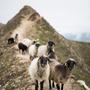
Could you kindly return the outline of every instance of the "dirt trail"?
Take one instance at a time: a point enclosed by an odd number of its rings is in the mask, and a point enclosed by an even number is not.
[[[13,34],[12,35],[18,34],[19,36],[18,37],[18,41],[23,40],[21,39],[26,38],[26,34],[30,31],[30,27],[31,29],[33,25],[33,22],[26,20],[28,19],[23,19],[25,20],[22,20],[20,26],[14,30]]]

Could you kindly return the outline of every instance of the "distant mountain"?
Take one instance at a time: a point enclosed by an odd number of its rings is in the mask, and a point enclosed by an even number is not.
[[[86,33],[74,34],[66,33],[68,34],[64,34],[65,37],[70,40],[78,41],[82,42],[80,41],[85,42],[90,42],[90,33]]]
[[[45,43],[49,40],[53,40],[56,44],[55,48],[55,52],[58,57],[60,62],[66,62],[64,61],[68,59],[66,58],[72,57],[76,59],[77,60],[77,64],[76,68],[73,72],[73,73],[75,76],[75,82],[71,83],[68,83],[67,85],[71,85],[71,88],[73,88],[73,90],[85,90],[80,85],[76,83],[76,80],[81,79],[79,80],[84,80],[89,87],[90,85],[90,43],[86,43],[73,41],[68,40],[58,33],[56,31],[46,20],[37,13],[34,9],[29,6],[24,6],[12,19],[8,21],[8,22],[3,28],[3,33],[1,37],[0,38],[0,90],[33,90],[35,89],[31,89],[31,82],[30,77],[28,74],[28,67],[30,64],[30,60],[31,59],[27,60],[27,55],[25,58],[25,55],[21,55],[16,47],[18,46],[16,45],[7,45],[7,40],[11,35],[13,33],[17,32],[21,35],[31,39],[38,39],[41,44],[47,44]],[[75,38],[77,36],[71,36],[71,38]],[[72,90],[66,86],[67,90]],[[16,56],[22,56],[22,58],[19,57],[19,58]],[[71,79],[70,81],[72,81]]]

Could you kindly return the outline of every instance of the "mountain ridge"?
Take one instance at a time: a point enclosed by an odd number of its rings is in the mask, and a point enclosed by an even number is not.
[[[26,81],[26,80],[29,81],[29,77],[26,70],[28,65],[28,63],[23,64],[19,63],[19,57],[18,59],[15,55],[17,48],[16,49],[12,46],[14,45],[8,46],[7,44],[7,40],[10,36],[15,30],[20,30],[20,29],[24,30],[24,29],[29,31],[26,34],[27,37],[30,38],[39,39],[39,41],[43,44],[47,42],[49,40],[53,40],[56,44],[55,50],[58,57],[60,61],[60,62],[64,62],[68,57],[72,57],[76,59],[78,61],[78,65],[74,72],[73,73],[76,77],[77,79],[81,79],[85,80],[86,83],[90,86],[89,84],[90,80],[88,80],[90,72],[89,73],[90,69],[89,62],[90,62],[89,57],[90,59],[90,43],[76,42],[65,39],[63,36],[56,32],[54,28],[42,17],[38,14],[35,10],[28,6],[24,6],[16,16],[11,19],[3,28],[3,34],[0,39],[1,43],[0,45],[1,57],[0,55],[2,65],[1,65],[0,69],[0,73],[1,73],[3,69],[3,73],[0,76],[1,76],[0,81],[0,85],[2,85],[1,89],[4,88],[11,90],[11,88],[19,89],[17,88],[19,88],[18,84],[20,83],[20,88],[25,88],[21,85],[24,85],[26,82],[28,87],[29,84]],[[20,79],[19,78],[21,74],[21,77],[27,77],[26,79],[24,78],[22,79],[23,83],[22,84],[19,80],[18,82],[14,79],[16,78]],[[76,90],[82,90],[82,87],[80,87],[76,85],[77,87],[75,88],[79,87],[80,88]],[[14,83],[15,81],[15,83],[12,87],[11,85],[12,81]],[[22,28],[21,27],[22,25],[26,27]],[[8,83],[8,84],[5,88],[6,83]],[[29,24],[31,25],[33,26],[29,27]],[[10,77],[10,73],[12,77],[11,78]],[[7,79],[8,76],[10,80]],[[8,73],[5,72],[9,71],[8,72]],[[27,25],[26,23],[27,21]],[[13,47],[13,51],[12,49]],[[84,62],[84,66],[83,64]],[[21,68],[20,66],[21,64]],[[15,73],[14,71],[15,69]],[[82,75],[83,73],[83,77]],[[14,86],[15,84],[15,88]],[[19,70],[21,71],[18,71]]]

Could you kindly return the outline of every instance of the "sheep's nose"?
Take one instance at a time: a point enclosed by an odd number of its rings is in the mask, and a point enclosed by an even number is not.
[[[41,64],[42,67],[45,67],[45,64]]]

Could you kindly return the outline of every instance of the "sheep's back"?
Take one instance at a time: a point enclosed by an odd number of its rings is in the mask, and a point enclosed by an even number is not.
[[[38,56],[46,55],[47,53],[47,45],[43,45],[39,47],[38,50]]]
[[[69,74],[68,70],[66,69],[68,68],[62,67],[64,66],[57,61],[53,61],[55,62],[51,62],[50,67],[50,79],[55,81],[57,83],[65,83],[67,81]]]
[[[28,47],[31,45],[32,41],[32,40],[26,38],[21,41],[19,41]]]
[[[29,48],[29,55],[33,55],[32,56],[36,53],[36,46],[35,45],[31,45]]]

